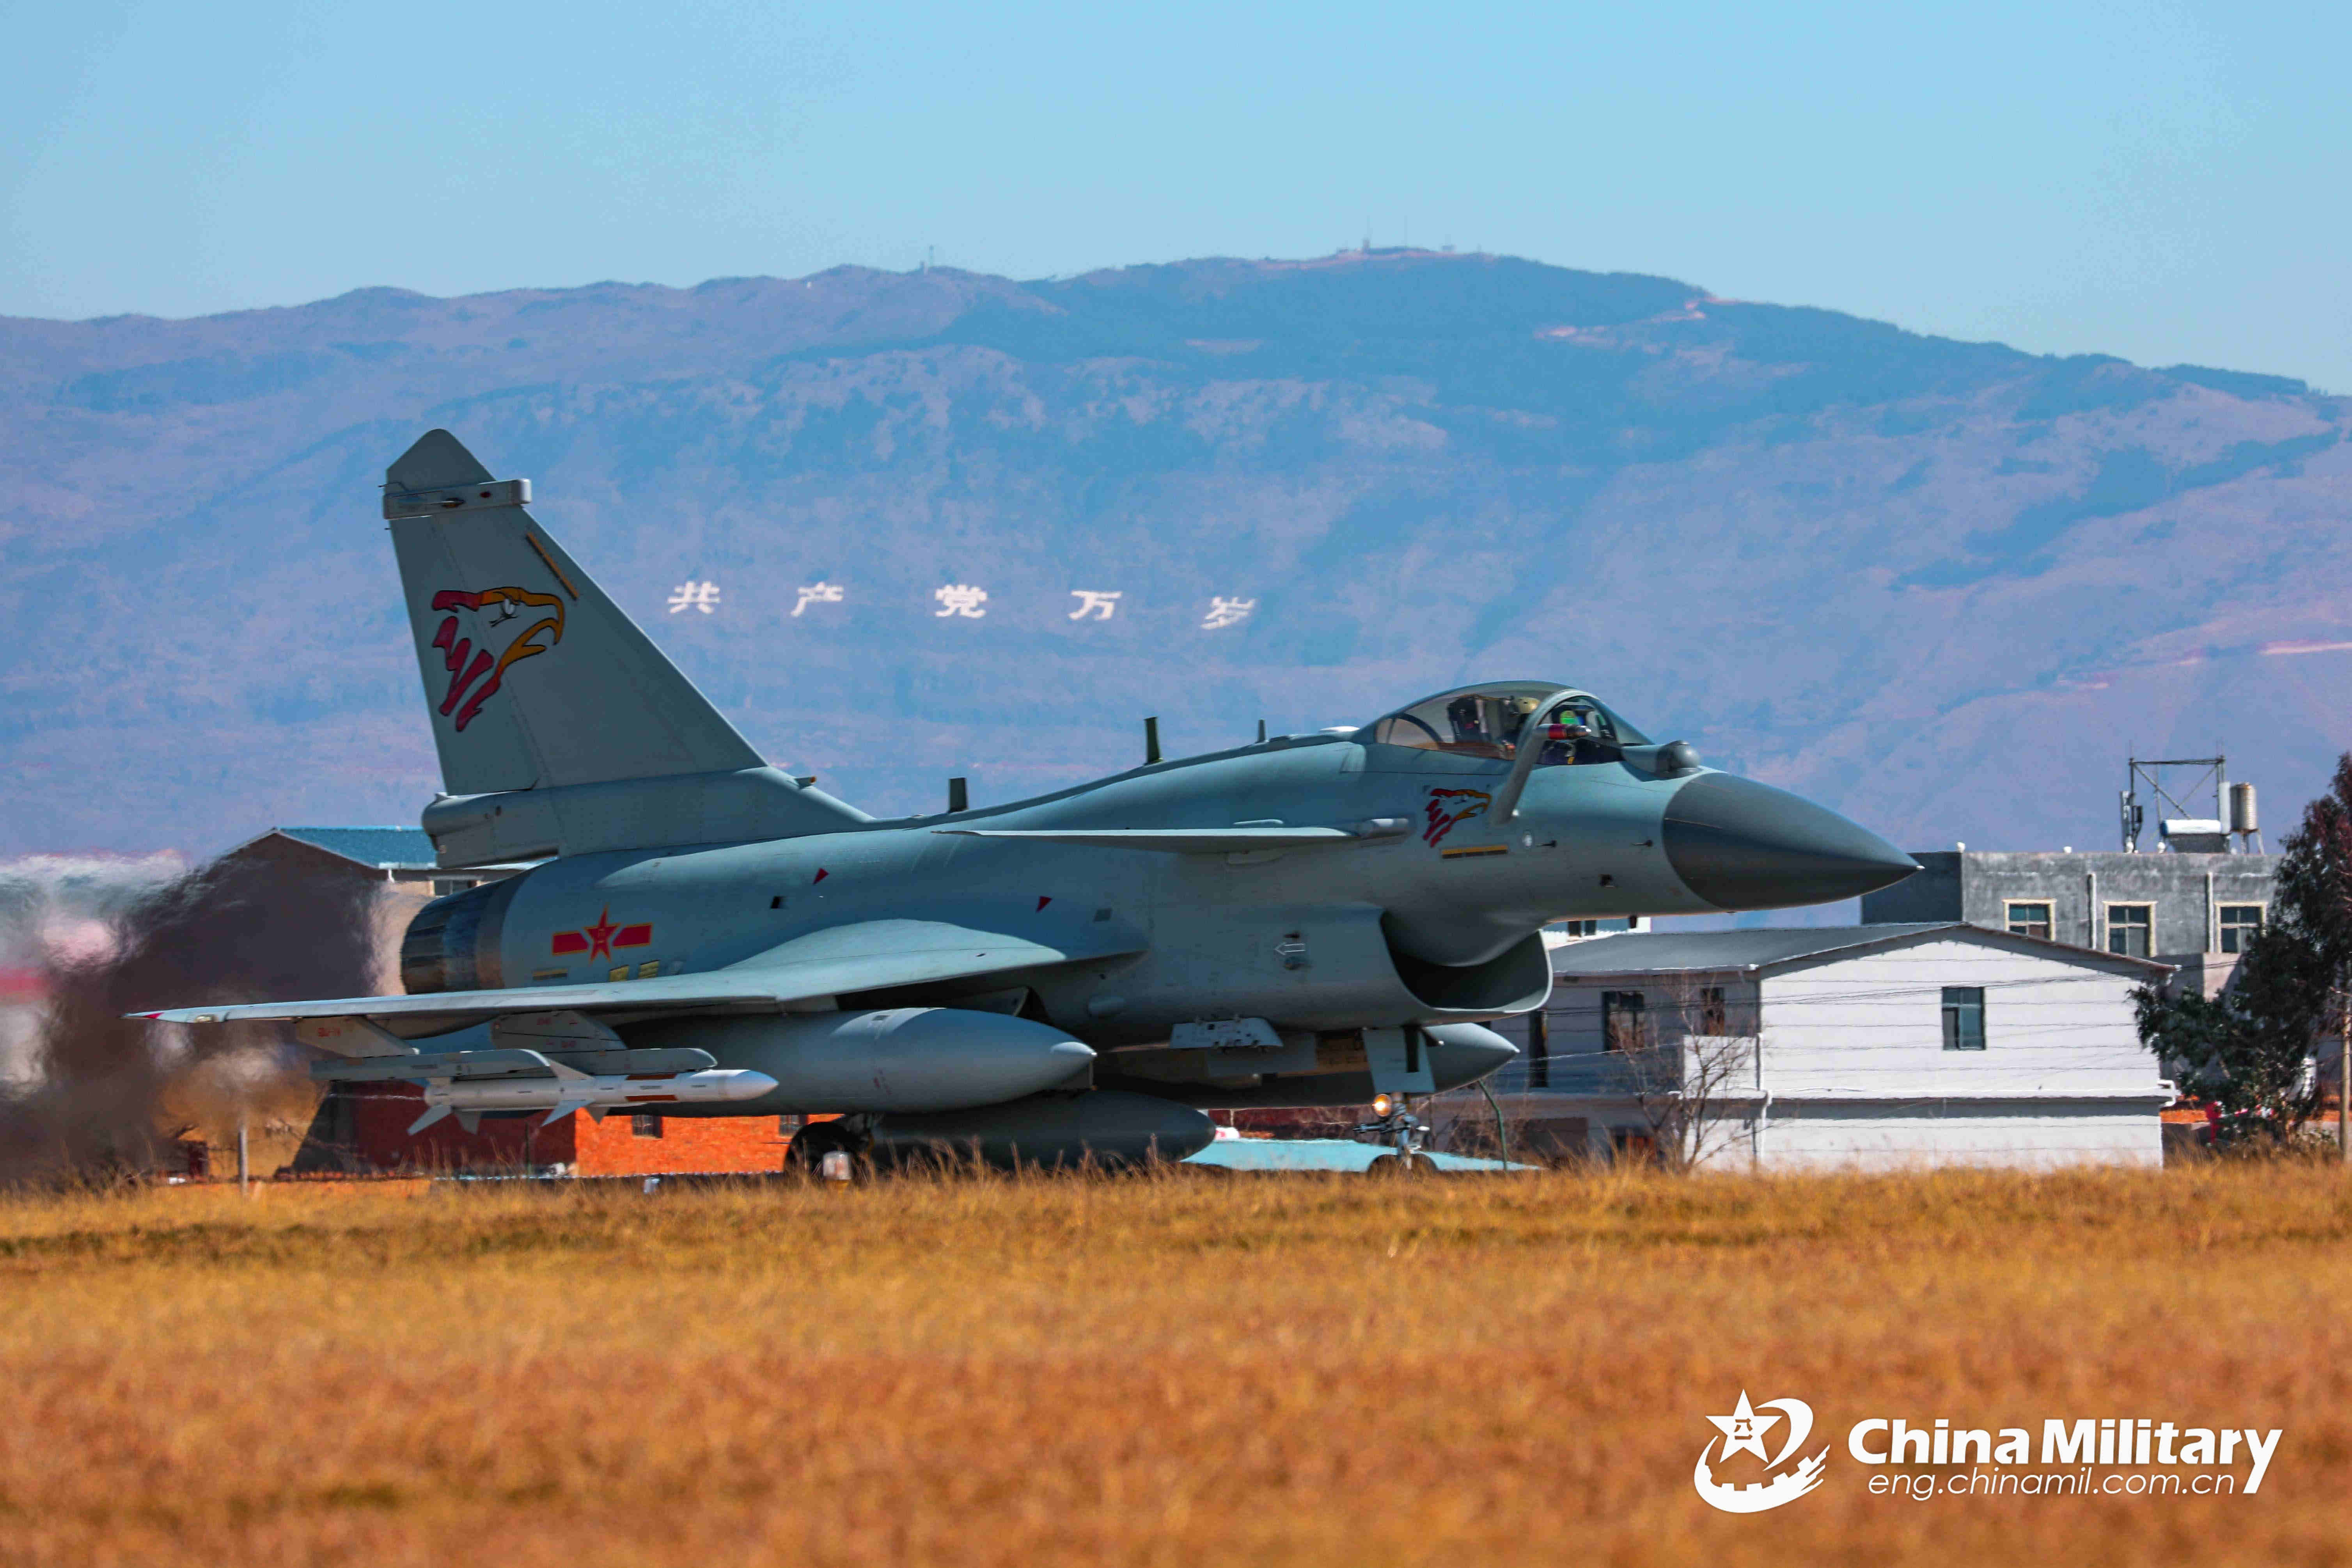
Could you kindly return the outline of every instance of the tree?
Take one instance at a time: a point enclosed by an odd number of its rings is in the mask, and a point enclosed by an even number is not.
[[[1636,1026],[1643,1037],[1612,1041],[1612,1049],[1622,1053],[1631,1090],[1650,1130],[1656,1163],[1668,1171],[1688,1173],[1731,1148],[1744,1125],[1757,1070],[1759,1043],[1753,1008],[1731,999],[1724,979],[1711,985],[1691,977],[1678,977],[1660,986],[1670,1039],[1655,1042],[1646,1037],[1648,1020]]]
[[[2284,839],[2269,916],[2220,997],[2165,994],[2143,986],[2136,996],[2139,1037],[2155,1050],[2183,1093],[2210,1101],[2223,1112],[2219,1133],[2225,1143],[2290,1138],[2317,1109],[2320,1090],[2308,1064],[2340,1037],[2352,984],[2352,752],[2340,757],[2329,791],[2309,803],[2296,829]]]

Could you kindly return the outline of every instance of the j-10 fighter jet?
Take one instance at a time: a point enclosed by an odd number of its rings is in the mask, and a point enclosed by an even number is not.
[[[1540,928],[1558,920],[1772,909],[1853,897],[1909,875],[1915,863],[1865,829],[1788,793],[1702,766],[1686,742],[1655,743],[1596,696],[1563,680],[1496,681],[1430,696],[1366,722],[1145,765],[1032,801],[879,820],[767,763],[530,514],[529,480],[497,480],[452,435],[431,430],[389,468],[384,495],[446,788],[422,815],[444,868],[539,864],[428,903],[404,933],[401,994],[145,1014],[193,1025],[287,1019],[303,1041],[338,1056],[320,1076],[424,1083],[430,1120],[651,1107],[671,1116],[838,1113],[797,1135],[795,1159],[944,1146],[1042,1163],[1185,1156],[1213,1138],[1207,1108],[1355,1106],[1474,1083],[1516,1054],[1486,1023],[1540,1007],[1552,983]]]

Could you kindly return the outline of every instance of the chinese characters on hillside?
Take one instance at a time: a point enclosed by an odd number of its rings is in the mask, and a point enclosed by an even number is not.
[[[1210,610],[1201,623],[1201,629],[1208,630],[1220,629],[1235,625],[1247,618],[1255,607],[1256,600],[1217,596],[1212,598]]]
[[[988,614],[982,606],[989,596],[984,589],[966,584],[947,584],[935,590],[933,596],[942,607],[935,613],[939,617],[956,616],[979,619]]]
[[[934,589],[929,596],[938,607],[930,613],[933,619],[985,619],[991,596],[987,589],[978,584],[950,583]],[[1065,615],[1070,622],[1108,622],[1114,618],[1125,596],[1124,591],[1074,588],[1066,591],[1077,604]],[[715,581],[689,579],[672,589],[666,606],[673,616],[689,609],[709,616],[722,605],[722,589]],[[1219,630],[1247,621],[1256,607],[1257,599],[1214,595],[1196,626],[1202,630]],[[822,579],[794,587],[795,601],[788,617],[803,618],[814,606],[847,605],[850,601],[845,585]]]

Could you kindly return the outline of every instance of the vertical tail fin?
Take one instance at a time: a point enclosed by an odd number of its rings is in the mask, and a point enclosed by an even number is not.
[[[387,469],[383,510],[391,524],[446,794],[459,795],[759,768],[760,755],[529,513],[529,480],[499,481],[453,435],[436,428],[420,438]]]

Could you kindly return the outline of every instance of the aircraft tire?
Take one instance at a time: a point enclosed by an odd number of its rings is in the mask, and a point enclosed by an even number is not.
[[[784,1154],[784,1169],[810,1177],[817,1176],[822,1161],[828,1152],[841,1152],[850,1155],[855,1180],[871,1174],[867,1152],[871,1140],[847,1131],[837,1121],[809,1122],[795,1132]]]

